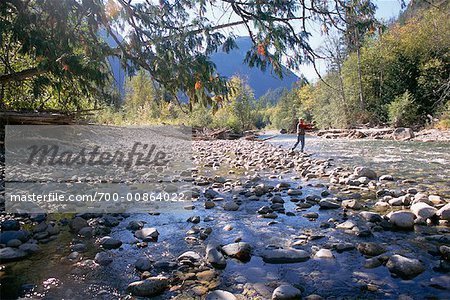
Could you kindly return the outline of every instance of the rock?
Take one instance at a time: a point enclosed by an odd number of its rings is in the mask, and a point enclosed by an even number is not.
[[[376,243],[366,242],[368,243],[360,243],[357,247],[358,251],[360,251],[363,255],[372,256],[377,256],[381,254],[386,252],[386,248],[383,246]]]
[[[340,204],[333,199],[331,198],[326,198],[319,201],[319,205],[321,209],[335,209],[340,207]]]
[[[292,300],[301,299],[301,291],[291,285],[281,285],[275,289],[272,295],[272,300]]]
[[[422,273],[425,269],[422,263],[417,259],[413,259],[409,258],[399,255],[392,255],[389,259],[386,265],[391,273],[395,274],[403,279],[411,279]]]
[[[79,230],[81,231],[78,231],[78,234],[82,237],[86,237],[88,238],[93,236],[94,229],[93,228],[88,226],[89,227],[84,227]]]
[[[30,238],[30,234],[28,231],[22,230],[18,230],[16,231],[9,231],[1,232],[0,235],[0,244],[6,244],[11,240],[17,239],[21,241],[21,242],[25,242]]]
[[[127,291],[133,295],[141,297],[148,297],[155,296],[163,292],[169,285],[169,279],[165,277],[149,277],[147,279],[130,283],[127,288]]]
[[[425,203],[421,202],[420,202],[412,205],[411,204],[410,210],[418,217],[422,217],[420,218],[426,219],[430,218],[436,214],[437,210],[437,209]]]
[[[273,210],[268,206],[264,206],[262,207],[259,209],[258,209],[257,213],[260,214],[267,214],[273,212]]]
[[[280,129],[279,133],[282,134],[287,134],[287,130],[283,128],[281,129]]]
[[[219,193],[216,191],[212,189],[207,189],[206,191],[205,189],[204,195],[206,198],[211,199],[218,197],[219,197]]]
[[[7,231],[16,231],[20,230],[20,225],[19,221],[15,220],[6,220],[1,223],[1,230],[2,232]]]
[[[277,195],[276,195],[272,197],[269,201],[273,204],[279,203],[280,204],[284,204],[285,202],[281,196]]]
[[[200,221],[200,216],[192,216],[188,218],[187,221],[188,222],[195,223],[193,224],[198,224]]]
[[[201,256],[196,252],[192,251],[189,251],[185,252],[179,256],[178,256],[177,260],[180,261],[184,260],[188,260],[192,262],[197,262],[201,260]]]
[[[111,253],[104,251],[106,252],[100,252],[96,254],[94,259],[97,264],[104,266],[109,265],[113,260],[110,254]]]
[[[157,241],[159,234],[159,233],[156,228],[143,228],[141,229],[136,231],[134,234],[135,237],[144,241],[147,242]]]
[[[239,205],[236,202],[232,201],[228,201],[230,202],[227,202],[223,205],[223,209],[226,211],[236,211],[239,209]]]
[[[391,224],[398,228],[403,229],[412,229],[414,225],[414,221],[415,215],[412,213],[408,211],[398,211],[396,212],[391,212],[391,213],[387,215]]]
[[[123,243],[119,240],[112,238],[108,236],[106,236],[100,239],[100,246],[105,249],[115,249],[119,248],[122,244]]]
[[[142,271],[149,271],[152,267],[152,262],[149,258],[145,257],[140,257],[142,258],[139,258],[135,261],[134,266],[135,266],[137,270]]]
[[[86,220],[80,217],[76,217],[69,222],[69,226],[71,230],[77,233],[79,232],[81,228],[89,226]]]
[[[357,210],[361,209],[362,206],[361,205],[357,200],[353,199],[349,200],[345,200],[341,202],[342,207],[352,209]]]
[[[410,128],[395,128],[392,134],[393,139],[402,141],[407,140],[414,138],[414,133],[412,129]]]
[[[342,223],[337,225],[336,228],[338,229],[342,229],[349,230],[356,226],[357,225],[353,222],[349,220],[346,221]]]
[[[11,241],[10,239],[6,245],[8,247],[15,247],[15,248],[20,246],[23,243],[20,240],[16,239],[12,239]]]
[[[317,219],[319,216],[319,214],[315,212],[308,212],[302,215],[302,216],[309,219]]]
[[[379,177],[379,181],[394,181],[394,177],[391,175],[383,175]]]
[[[225,258],[220,251],[218,251],[217,247],[216,247],[212,245],[208,245],[206,249],[206,260],[215,268],[219,269],[223,269],[225,268],[227,263]]]
[[[334,258],[334,256],[330,250],[328,249],[321,249],[315,253],[314,257],[317,258],[325,258],[327,259]]]
[[[364,212],[360,212],[359,215],[367,221],[370,222],[375,223],[380,222],[382,221],[382,217],[377,213],[365,211]]]
[[[366,177],[370,179],[377,179],[377,175],[375,171],[366,167],[356,167],[353,174],[357,177]]]
[[[430,286],[440,289],[445,290],[450,290],[450,276],[446,275],[442,275],[440,276],[431,278],[430,281]]]
[[[144,227],[144,223],[141,221],[130,221],[127,227],[128,230],[130,230],[134,231],[142,229]]]
[[[450,203],[448,203],[437,211],[436,214],[440,219],[450,221]]]
[[[211,292],[206,296],[205,300],[237,300],[237,298],[231,293],[226,291],[220,290],[216,290]]]
[[[40,249],[39,245],[32,243],[25,243],[19,246],[19,250],[21,250],[27,253],[36,253],[41,251],[41,247]]]
[[[382,265],[384,261],[382,257],[371,257],[373,258],[366,259],[366,261],[364,263],[364,267],[370,269],[378,267]]]
[[[50,235],[54,235],[59,234],[60,230],[58,226],[55,224],[49,224],[47,227],[47,231],[49,234]]]
[[[302,191],[298,189],[288,189],[287,194],[291,196],[301,195],[302,193]]]
[[[249,261],[251,257],[251,253],[252,249],[250,245],[250,244],[243,242],[237,242],[239,243],[234,243],[226,245],[222,247],[222,251],[228,256],[231,257],[236,258],[242,261]]]
[[[269,263],[277,264],[302,262],[308,260],[310,257],[309,253],[303,250],[291,249],[267,249],[269,250],[264,250],[261,256],[264,262]]]
[[[216,205],[214,201],[205,201],[204,206],[206,209],[210,209],[215,207]]]
[[[19,249],[11,248],[12,247],[8,247],[0,249],[0,261],[4,262],[9,261],[18,260],[23,258],[27,256],[27,254],[26,252]]]
[[[324,298],[319,295],[315,294],[311,294],[304,298],[304,300],[323,300]]]

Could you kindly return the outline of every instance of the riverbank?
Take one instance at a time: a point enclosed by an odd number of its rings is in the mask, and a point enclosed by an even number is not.
[[[220,294],[227,299],[286,299],[279,296],[283,291],[308,299],[335,298],[370,298],[397,299],[404,296],[413,299],[430,297],[445,299],[450,287],[449,277],[450,241],[449,237],[450,201],[431,187],[427,188],[414,178],[405,178],[364,167],[343,166],[330,159],[316,158],[261,142],[240,140],[234,141],[193,141],[193,202],[186,203],[183,210],[172,213],[158,212],[135,214],[81,214],[77,216],[39,215],[3,215],[1,241],[6,247],[0,249],[2,260],[2,285],[9,295],[51,299],[69,298],[98,299],[117,299],[128,294],[148,297],[158,295],[159,299],[215,299],[214,295]],[[15,261],[6,262],[5,258],[15,256]]]
[[[355,139],[374,139],[393,140],[404,141],[409,140],[423,142],[450,142],[450,130],[428,129],[423,129],[419,131],[415,131],[410,128],[369,128],[367,129],[333,129],[325,130],[309,131],[308,134],[328,139],[336,139],[340,138]],[[275,135],[280,135],[280,132],[276,130],[265,130],[260,132],[261,135],[266,135],[270,136]]]

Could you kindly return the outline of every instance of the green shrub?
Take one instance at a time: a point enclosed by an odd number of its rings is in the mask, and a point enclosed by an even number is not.
[[[413,125],[418,119],[418,107],[415,103],[414,98],[410,92],[407,91],[401,95],[395,98],[392,102],[388,104],[388,113],[390,124],[397,127],[400,126],[406,126]]]

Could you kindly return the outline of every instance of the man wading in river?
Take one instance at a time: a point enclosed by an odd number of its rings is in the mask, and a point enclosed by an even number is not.
[[[306,124],[302,118],[299,118],[299,122],[297,125],[297,141],[290,151],[292,151],[296,148],[300,141],[301,143],[301,152],[305,151],[304,150],[305,140],[305,134],[306,130],[314,128],[312,124]]]

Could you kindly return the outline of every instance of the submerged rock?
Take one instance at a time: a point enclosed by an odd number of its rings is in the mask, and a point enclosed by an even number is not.
[[[216,290],[211,292],[206,296],[205,300],[237,300],[237,298],[231,293],[226,291],[220,290]]]
[[[302,262],[308,260],[310,257],[309,253],[303,250],[291,249],[275,249],[271,250],[264,250],[261,256],[264,262],[269,263],[277,264]]]
[[[386,248],[380,244],[368,242],[369,243],[360,243],[357,247],[358,251],[362,253],[363,255],[372,256],[376,256],[386,252]]]
[[[225,268],[227,263],[225,258],[222,254],[217,248],[217,247],[212,245],[208,245],[206,249],[206,260],[215,268],[219,269],[223,269]]]
[[[272,300],[294,300],[301,299],[301,291],[293,286],[291,285],[281,285],[275,289],[272,295]]]
[[[147,279],[130,283],[127,288],[127,291],[133,295],[143,297],[148,297],[155,296],[163,292],[169,285],[169,279],[166,277],[149,277]]]
[[[417,259],[413,259],[409,258],[399,255],[392,255],[389,259],[386,265],[391,273],[395,274],[403,279],[411,279],[422,273],[425,269],[422,263]]]

